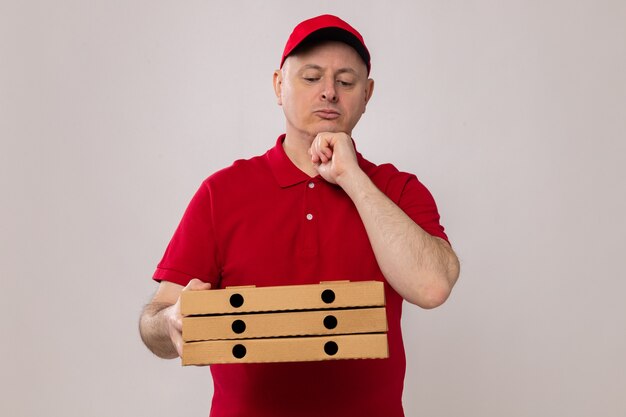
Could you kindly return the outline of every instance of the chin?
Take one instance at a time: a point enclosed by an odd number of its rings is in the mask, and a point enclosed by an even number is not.
[[[340,126],[336,124],[332,123],[326,123],[324,124],[320,124],[317,130],[319,132],[330,132],[332,133],[343,132],[347,133],[348,131],[344,126]]]

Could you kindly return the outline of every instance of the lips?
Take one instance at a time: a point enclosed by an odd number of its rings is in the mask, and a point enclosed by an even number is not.
[[[322,118],[322,119],[331,120],[337,119],[340,115],[340,113],[334,110],[330,109],[323,109],[315,111],[315,114]]]

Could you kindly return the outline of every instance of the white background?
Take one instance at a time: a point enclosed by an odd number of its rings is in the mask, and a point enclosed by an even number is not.
[[[303,19],[328,12],[340,15],[361,31],[373,55],[374,96],[355,134],[360,152],[375,163],[389,162],[418,175],[436,197],[443,222],[462,263],[462,275],[448,304],[429,312],[406,304],[404,321],[408,366],[404,399],[407,416],[616,417],[626,414],[626,282],[623,269],[626,201],[626,2],[581,0],[473,1],[249,1],[79,0],[50,1],[0,1],[0,141],[1,371],[0,416],[207,416],[213,387],[208,368],[182,368],[177,361],[156,360],[140,342],[137,329],[138,314],[157,286],[149,279],[194,191],[207,175],[237,159],[265,152],[283,130],[283,116],[274,98],[270,80],[292,27]]]

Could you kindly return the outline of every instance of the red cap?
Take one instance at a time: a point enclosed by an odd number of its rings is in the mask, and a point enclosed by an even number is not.
[[[287,42],[281,60],[280,67],[281,69],[286,58],[299,46],[304,43],[311,43],[329,40],[333,40],[343,42],[354,48],[363,60],[367,67],[368,76],[371,68],[369,52],[360,33],[346,22],[335,16],[326,14],[303,21],[296,26],[290,36]]]

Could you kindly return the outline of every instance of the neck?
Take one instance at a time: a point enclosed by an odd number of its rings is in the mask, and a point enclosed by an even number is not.
[[[287,134],[283,142],[283,148],[286,154],[294,165],[302,171],[311,177],[315,177],[319,174],[311,161],[311,157],[308,152],[314,139],[315,138],[302,138]]]

